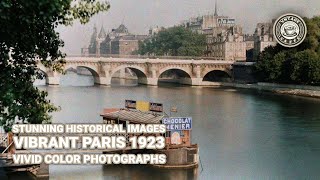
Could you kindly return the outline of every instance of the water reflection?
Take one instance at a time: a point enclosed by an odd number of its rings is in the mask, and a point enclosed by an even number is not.
[[[111,81],[111,86],[116,86],[114,87],[121,86],[138,86],[138,79],[130,79],[116,78],[112,78]]]
[[[61,75],[60,80],[60,86],[93,86],[94,84],[94,77],[91,75],[80,75],[75,72],[71,71],[67,71],[65,75]]]
[[[101,179],[116,180],[128,179],[139,180],[148,180],[152,179],[157,180],[172,180],[181,179],[186,180],[193,179],[197,179],[198,170],[197,168],[193,169],[178,169],[174,170],[160,169],[145,165],[85,165],[50,165],[50,179],[58,180],[59,179],[77,180],[82,179],[93,179],[97,180]]]
[[[101,180],[105,179],[103,176],[103,166],[99,165],[50,165],[50,170],[49,168],[50,175],[50,179],[57,180],[62,180],[66,179],[71,180],[90,179]]]
[[[142,166],[67,166],[50,166],[50,176],[59,179],[100,179],[175,179],[179,180],[190,179],[233,179],[241,177],[245,179],[308,179],[320,176],[319,168],[320,164],[320,101],[312,99],[289,96],[281,96],[257,91],[239,90],[220,88],[176,86],[167,85],[156,87],[140,85],[129,86],[117,86],[107,87],[103,86],[81,87],[41,87],[49,92],[49,98],[57,105],[61,106],[62,110],[53,114],[53,123],[94,123],[101,122],[100,114],[103,108],[110,107],[124,107],[124,99],[131,99],[144,100],[164,103],[164,108],[168,113],[171,106],[175,105],[179,111],[173,115],[180,116],[193,116],[193,122],[192,141],[199,144],[203,172],[199,168],[198,173],[188,170],[165,170]]]
[[[35,79],[34,84],[36,86],[45,86],[46,84],[46,80],[44,79]]]
[[[123,179],[144,180],[148,180],[152,179],[157,180],[163,180],[163,179],[167,180],[186,179],[186,180],[191,179],[197,179],[197,168],[195,169],[188,169],[190,170],[185,169],[169,170],[163,169],[159,169],[144,165],[126,165],[122,166],[104,166],[103,169],[103,176],[107,179]]]

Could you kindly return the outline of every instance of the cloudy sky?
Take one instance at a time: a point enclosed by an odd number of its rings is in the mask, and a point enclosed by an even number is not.
[[[138,34],[147,34],[149,28],[157,25],[166,27],[171,26],[191,17],[211,13],[214,11],[215,0],[109,0],[111,7],[109,11],[104,13],[101,13],[93,17],[89,23],[82,25],[76,21],[72,27],[59,27],[58,30],[60,33],[61,37],[65,42],[65,46],[63,50],[70,55],[73,54],[80,54],[80,48],[88,45],[94,24],[96,24],[99,31],[102,25],[103,25],[106,31],[108,31],[119,26],[123,22],[128,28],[130,32]],[[320,15],[320,0],[217,0],[218,8],[218,14],[228,16],[236,19],[236,23],[243,26],[245,33],[253,33],[256,23],[261,22],[267,22],[274,18],[276,18],[285,13],[296,13],[302,16],[311,17],[316,15]]]

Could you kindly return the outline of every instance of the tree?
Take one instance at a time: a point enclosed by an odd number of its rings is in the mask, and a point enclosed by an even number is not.
[[[63,42],[56,31],[57,26],[62,25],[72,25],[72,21],[79,20],[81,24],[87,23],[92,16],[102,11],[107,11],[110,7],[110,3],[92,0],[34,0],[30,1],[22,0],[0,0],[0,7],[0,82],[0,125],[4,126],[5,130],[9,131],[14,122],[18,119],[28,123],[36,124],[46,122],[50,122],[51,117],[49,113],[58,110],[50,101],[46,99],[47,93],[40,90],[32,85],[36,78],[44,78],[41,72],[37,68],[37,58],[47,67],[55,71],[61,70],[64,63],[65,54],[58,50],[63,46]]]
[[[282,65],[285,60],[286,56],[287,55],[283,52],[278,53],[275,55],[272,54],[267,51],[265,51],[265,52],[261,54],[261,57],[266,60],[261,62],[257,64],[256,69],[262,74],[259,74],[261,78],[262,78],[268,81],[274,82],[279,81],[280,78],[282,74],[281,73]],[[268,47],[271,48],[273,47]]]
[[[161,55],[182,56],[202,56],[205,49],[206,42],[205,35],[195,33],[190,30],[180,26],[175,26],[161,31],[150,39],[144,41],[139,43],[139,49],[137,53],[144,55],[144,54],[155,55]]]
[[[320,82],[320,59],[317,53],[311,50],[307,50],[296,53],[295,55],[291,61],[291,66],[292,72],[290,76],[291,80],[295,82],[296,83],[309,84],[313,84],[319,82]]]
[[[282,46],[278,44],[274,47],[268,47],[259,55],[255,68],[256,75],[259,81],[274,82],[286,83],[307,84],[311,84],[315,85],[320,83],[320,16],[309,19],[305,17],[305,21],[308,29],[306,38],[303,43],[296,47],[292,48],[287,48]]]

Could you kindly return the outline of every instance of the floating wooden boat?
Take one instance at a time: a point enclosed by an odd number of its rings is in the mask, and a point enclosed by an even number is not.
[[[157,136],[161,135],[166,138],[166,145],[164,149],[158,150],[144,150],[144,152],[153,153],[166,154],[167,158],[166,164],[162,165],[152,165],[160,168],[193,168],[198,167],[199,159],[199,148],[197,144],[191,144],[191,128],[192,118],[186,119],[175,117],[169,117],[163,112],[146,111],[147,108],[143,107],[143,110],[139,110],[137,107],[138,102],[132,101],[131,100],[129,104],[126,100],[126,108],[119,108],[105,109],[101,115],[103,118],[103,123],[112,124],[122,124],[124,128],[128,124],[167,124],[167,132],[164,134],[156,134]],[[170,124],[172,118],[172,122],[183,122],[188,121],[189,124]],[[148,136],[151,134],[139,134],[142,136]],[[158,110],[163,108],[156,107]],[[128,133],[127,136],[131,136]]]

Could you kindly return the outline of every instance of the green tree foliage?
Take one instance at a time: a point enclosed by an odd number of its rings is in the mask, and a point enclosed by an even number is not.
[[[44,78],[44,76],[36,67],[37,61],[41,61],[45,66],[55,71],[61,70],[64,63],[64,55],[59,49],[63,46],[63,42],[56,31],[57,26],[62,25],[71,25],[73,21],[78,20],[82,23],[88,22],[91,17],[99,12],[108,10],[110,5],[106,2],[91,0],[1,0],[0,3],[0,94],[0,125],[5,127],[5,130],[9,130],[14,122],[18,119],[28,123],[38,124],[39,123],[50,122],[51,117],[48,113],[58,110],[50,101],[46,99],[47,93],[40,90],[32,85],[36,78]]]
[[[256,74],[259,81],[283,83],[307,84],[316,85],[320,84],[320,16],[309,19],[305,17],[306,24],[308,29],[306,38],[304,42],[298,46],[293,48],[287,48],[280,45],[279,44],[274,47],[269,47],[264,50],[259,56],[257,62],[255,66]]]
[[[296,53],[294,56],[291,61],[290,68],[292,71],[290,75],[291,80],[295,82],[299,82],[307,84],[311,84],[320,82],[320,60],[319,55],[315,52],[311,50],[304,50],[306,51],[301,51]]]
[[[138,54],[158,55],[159,56],[165,55],[176,56],[199,56],[203,55],[205,48],[206,42],[205,35],[200,34],[192,32],[192,31],[180,26],[176,26],[161,31],[157,34],[151,38],[144,41],[145,42],[140,42],[139,47]]]

